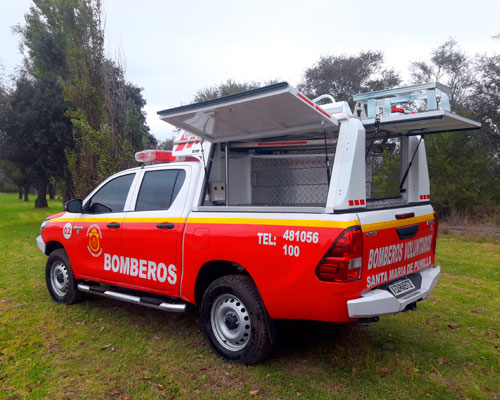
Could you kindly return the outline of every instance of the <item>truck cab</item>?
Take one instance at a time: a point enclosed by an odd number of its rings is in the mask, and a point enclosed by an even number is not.
[[[251,364],[264,360],[273,345],[273,321],[277,319],[299,319],[346,323],[360,320],[376,320],[380,316],[416,308],[416,303],[426,298],[437,284],[440,272],[435,256],[438,223],[430,202],[430,188],[424,141],[425,135],[479,128],[479,124],[450,112],[447,88],[436,83],[358,95],[354,115],[347,103],[325,96],[311,100],[285,82],[227,97],[158,112],[161,119],[181,129],[171,153],[152,150],[135,154],[142,167],[123,171],[107,179],[85,199],[66,203],[66,213],[44,221],[43,232],[37,240],[40,249],[49,256],[46,268],[47,285],[54,301],[74,303],[86,292],[169,311],[183,311],[188,303],[199,306],[204,333],[215,352],[227,359]],[[384,163],[383,156],[390,156],[390,163]]]

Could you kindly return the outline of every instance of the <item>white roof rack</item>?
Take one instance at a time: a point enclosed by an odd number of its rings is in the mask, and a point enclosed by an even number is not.
[[[365,127],[368,137],[380,137],[409,136],[425,134],[434,134],[453,131],[453,132],[479,129],[481,124],[451,112],[449,98],[451,90],[447,87],[437,82],[358,94],[353,97],[356,102],[354,116],[360,118]],[[415,112],[404,111],[401,106],[417,103],[419,111]]]

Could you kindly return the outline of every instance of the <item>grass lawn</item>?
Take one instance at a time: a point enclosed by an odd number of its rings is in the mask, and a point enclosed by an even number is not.
[[[51,300],[45,285],[44,271],[46,258],[36,247],[35,240],[44,216],[61,210],[60,202],[49,202],[50,210],[35,210],[33,202],[26,203],[9,194],[0,194],[0,398],[11,399],[199,399],[239,398],[292,399],[379,399],[384,398],[407,399],[500,399],[500,244],[460,239],[452,236],[441,237],[438,243],[438,259],[443,271],[440,282],[429,300],[419,303],[417,311],[382,318],[377,324],[341,326],[307,322],[283,322],[278,325],[278,347],[266,363],[251,367],[227,363],[212,353],[200,331],[197,313],[171,314],[95,297],[73,306],[57,304]]]

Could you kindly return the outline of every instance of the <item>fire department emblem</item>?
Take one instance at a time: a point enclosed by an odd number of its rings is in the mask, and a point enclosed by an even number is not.
[[[100,228],[97,224],[93,224],[87,229],[88,244],[87,248],[92,256],[97,257],[102,253],[101,243],[102,236]]]

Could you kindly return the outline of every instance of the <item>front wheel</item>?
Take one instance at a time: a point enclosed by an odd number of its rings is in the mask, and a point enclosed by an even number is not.
[[[231,361],[235,361],[247,364],[255,364],[265,359],[269,354],[272,348],[272,322],[268,316],[259,294],[253,282],[248,276],[240,275],[229,275],[216,280],[207,288],[202,301],[200,313],[203,330],[211,346],[217,354]]]
[[[73,304],[79,301],[82,297],[82,293],[78,291],[76,281],[74,277],[69,259],[64,249],[56,249],[49,255],[46,266],[46,282],[50,295],[56,302],[69,304]]]

